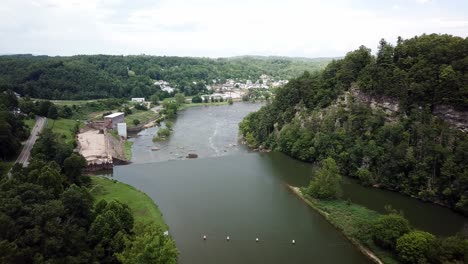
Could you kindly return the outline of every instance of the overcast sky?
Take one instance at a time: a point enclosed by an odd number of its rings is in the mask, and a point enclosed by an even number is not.
[[[324,1],[308,0],[207,0],[194,1],[175,0],[2,0],[0,8],[0,54],[27,53],[53,55],[96,54],[134,54],[221,57],[244,55],[269,55],[315,57],[341,56],[363,44],[374,50],[382,37],[394,43],[398,35],[407,38],[424,33],[446,33],[464,37],[468,36],[468,0],[462,0],[328,0]]]

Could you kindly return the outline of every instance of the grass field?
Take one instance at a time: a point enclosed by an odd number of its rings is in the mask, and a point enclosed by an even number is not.
[[[136,119],[140,121],[140,124],[144,124],[150,122],[148,121],[155,120],[158,116],[158,114],[151,110],[144,111],[140,110],[132,109],[133,113],[125,116],[125,121],[127,125],[127,127],[132,128],[130,127],[135,127],[133,120]]]
[[[96,101],[98,100],[51,100],[51,102],[57,105],[62,105],[60,106],[69,105],[67,106],[77,105],[77,106],[86,104],[87,103]]]
[[[27,119],[23,120],[23,121],[28,128],[30,132],[32,130],[36,122],[36,120],[34,119]]]
[[[55,120],[51,119],[48,119],[47,124],[47,128],[51,128],[53,132],[60,135],[60,137],[64,138],[67,143],[69,143],[73,141],[75,136],[73,131],[75,127],[78,122],[76,120],[68,119],[59,119]]]
[[[70,106],[75,105],[80,106],[78,105],[83,105],[87,103],[96,101],[98,100],[48,100],[51,102],[57,105],[63,106],[66,105]],[[36,101],[43,101],[44,99],[31,98],[31,100]]]
[[[156,224],[167,230],[167,226],[158,207],[149,196],[129,185],[107,178],[96,176],[91,176],[92,182],[92,186],[89,190],[94,197],[96,203],[103,199],[107,201],[116,200],[128,205],[132,211],[135,221],[145,224]]]

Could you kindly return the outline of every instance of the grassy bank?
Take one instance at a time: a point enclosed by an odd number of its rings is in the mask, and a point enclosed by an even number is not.
[[[215,106],[228,105],[228,103],[226,100],[225,102],[221,102],[205,103],[186,103],[180,106],[179,109],[180,110],[184,110],[192,107],[209,106]]]
[[[371,225],[371,223],[381,216],[381,214],[360,205],[347,201],[339,199],[333,200],[319,200],[303,194],[299,188],[295,187],[289,186],[291,190],[310,206],[317,211],[330,223],[341,232],[349,240],[365,255],[375,263],[399,263],[394,255],[379,248],[374,244],[368,232],[366,232]]]
[[[96,203],[103,199],[107,201],[116,200],[126,204],[129,206],[133,214],[135,221],[145,224],[156,224],[166,230],[167,226],[158,207],[148,195],[140,191],[129,185],[117,181],[102,177],[96,176],[92,176],[92,185],[89,190],[94,197]]]
[[[69,119],[61,119],[63,118],[55,120],[51,119],[48,119],[46,127],[52,129],[53,132],[60,135],[67,143],[73,142],[75,135],[75,134],[74,130],[76,125],[80,123],[75,120]]]
[[[125,116],[125,121],[127,125],[128,128],[132,128],[135,127],[133,120],[135,120],[135,119],[140,121],[140,124],[144,124],[148,123],[153,120],[156,120],[159,115],[158,114],[151,110],[144,111],[140,110],[132,109],[133,113]]]
[[[125,140],[124,150],[124,154],[127,160],[130,161],[132,157],[132,148],[133,142],[129,141],[130,140]]]

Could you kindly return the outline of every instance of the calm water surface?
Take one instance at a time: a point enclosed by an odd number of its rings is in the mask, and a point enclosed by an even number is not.
[[[338,231],[289,191],[286,185],[304,186],[308,184],[312,168],[310,164],[299,162],[280,153],[253,153],[238,144],[237,125],[246,114],[259,108],[259,104],[237,103],[231,106],[203,107],[192,108],[181,112],[174,127],[175,131],[168,142],[154,144],[151,140],[157,128],[152,128],[141,132],[139,137],[133,138],[133,165],[115,167],[113,175],[116,179],[128,183],[145,192],[157,203],[161,210],[180,251],[180,263],[369,263]],[[462,230],[466,219],[442,207],[424,203],[395,193],[362,187],[351,180],[346,180],[343,186],[345,197],[378,211],[384,212],[384,206],[388,204],[404,212],[406,217],[417,227],[441,235],[448,235]],[[184,160],[187,153],[197,153],[200,158],[195,160]],[[159,151],[150,151],[153,146],[161,147]],[[204,233],[208,238],[205,242],[201,238]],[[232,241],[226,242],[226,236],[230,236]],[[296,245],[291,244],[292,239],[296,240]],[[260,239],[259,243],[254,242],[256,237]]]

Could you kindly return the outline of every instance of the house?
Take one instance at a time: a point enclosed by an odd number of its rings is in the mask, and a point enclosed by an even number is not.
[[[174,92],[174,88],[171,87],[168,82],[167,82],[163,80],[157,80],[159,81],[155,81],[154,84],[159,86],[160,87],[162,91],[166,91],[166,92],[170,93]]]
[[[134,102],[141,102],[139,103],[144,102],[145,102],[145,98],[131,98],[131,101]]]
[[[105,127],[111,129],[109,128],[115,129],[117,128],[117,124],[120,123],[124,123],[125,121],[125,117],[124,113],[120,112],[118,112],[105,116],[104,119]]]
[[[265,74],[262,74],[260,77],[260,78],[264,84],[267,84],[269,81],[270,83],[271,77]]]
[[[169,86],[165,86],[161,88],[162,91],[166,91],[166,92],[170,93],[174,92],[174,88],[173,88]]]

